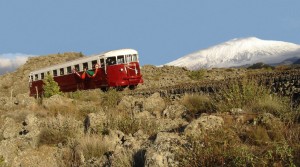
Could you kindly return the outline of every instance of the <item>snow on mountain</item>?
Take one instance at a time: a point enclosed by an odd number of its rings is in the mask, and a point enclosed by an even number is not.
[[[169,63],[165,64],[166,65],[186,67],[192,70],[196,70],[202,68],[214,68],[243,66],[249,64],[253,64],[258,62],[262,62],[268,64],[277,64],[286,60],[295,58],[300,58],[300,45],[295,44],[286,42],[279,41],[263,40],[253,37],[245,38],[233,39],[224,43],[202,50],[197,51],[193,53],[187,55]]]

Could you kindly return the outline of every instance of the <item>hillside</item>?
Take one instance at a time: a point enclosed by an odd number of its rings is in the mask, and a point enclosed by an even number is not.
[[[15,72],[0,77],[2,95],[0,99],[0,166],[49,167],[89,166],[94,167],[119,166],[144,166],[151,167],[164,166],[168,167],[195,166],[300,166],[300,109],[296,106],[291,107],[290,98],[270,94],[270,90],[251,81],[234,82],[227,88],[214,93],[207,94],[203,93],[185,94],[169,97],[161,97],[158,92],[146,96],[140,95],[128,95],[129,89],[119,93],[114,89],[104,92],[99,89],[66,93],[62,95],[55,95],[49,98],[37,99],[28,96],[27,75],[31,70],[80,57],[79,53],[67,53],[58,55],[52,55],[30,58],[27,63]],[[243,76],[250,74],[259,74],[270,71],[280,71],[284,73],[291,66],[282,66],[272,69],[218,68],[190,71],[185,68],[169,66],[157,67],[150,65],[146,65],[141,68],[145,84],[138,86],[137,90],[162,88],[168,86],[198,82],[205,82]],[[13,97],[11,100],[9,92],[13,89]]]
[[[191,70],[195,70],[203,68],[219,68],[238,67],[252,64],[260,62],[267,64],[279,64],[286,61],[297,60],[300,58],[300,45],[279,41],[263,40],[253,37],[248,38],[233,39],[231,40],[206,49],[200,50],[190,54],[184,56],[178,59],[166,64],[167,65],[185,67]]]

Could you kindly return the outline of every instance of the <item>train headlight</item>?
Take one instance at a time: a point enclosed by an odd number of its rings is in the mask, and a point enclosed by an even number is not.
[[[119,70],[122,72],[125,70],[122,68]]]

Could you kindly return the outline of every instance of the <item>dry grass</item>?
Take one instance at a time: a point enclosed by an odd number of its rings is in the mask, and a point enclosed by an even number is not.
[[[252,106],[256,104],[260,101],[260,99],[264,98],[269,95],[270,91],[264,87],[257,84],[256,82],[247,80],[243,80],[241,81],[234,81],[219,91],[215,96],[215,102],[218,108],[218,111],[223,112],[229,111],[233,108],[241,108],[247,110],[248,110],[249,106]]]
[[[66,145],[69,139],[71,138],[75,138],[78,134],[81,129],[80,129],[79,125],[75,120],[74,118],[60,116],[53,118],[49,117],[48,120],[42,128],[39,137],[39,141],[38,146],[45,145],[56,145],[60,143],[64,145]]]
[[[216,112],[216,107],[211,99],[208,95],[190,94],[185,94],[183,98],[182,99],[181,103],[186,107],[188,111],[186,117],[189,121],[199,117],[202,113],[211,113]]]
[[[146,134],[151,135],[156,134],[159,130],[159,124],[153,119],[138,119],[133,117],[132,113],[124,111],[116,110],[110,110],[110,114],[108,116],[108,123],[106,129],[112,129],[119,130],[126,134],[133,134],[139,130],[141,130]]]
[[[108,150],[108,143],[107,143],[103,140],[101,136],[97,135],[93,135],[89,136],[86,136],[80,139],[79,142],[84,156],[86,160],[88,160],[92,158],[99,158],[103,156]]]

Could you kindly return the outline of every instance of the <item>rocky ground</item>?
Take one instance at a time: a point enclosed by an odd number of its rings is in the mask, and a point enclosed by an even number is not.
[[[299,109],[291,109],[285,98],[266,95],[261,92],[254,91],[254,95],[248,95],[241,100],[240,96],[241,92],[223,91],[225,98],[221,102],[219,97],[214,97],[205,94],[187,95],[174,99],[162,98],[157,92],[148,97],[138,96],[124,96],[120,93],[113,90],[105,92],[99,90],[81,91],[60,95],[55,95],[49,98],[39,99],[28,97],[27,78],[29,71],[58,61],[66,61],[82,56],[81,54],[70,53],[32,58],[15,72],[0,77],[0,162],[0,166],[23,166],[27,167],[42,166],[144,166],[151,167],[162,166],[263,166],[299,166],[300,148],[300,142]],[[137,89],[148,89],[208,79],[216,80],[231,76],[241,76],[249,72],[245,69],[216,69],[199,71],[199,73],[193,73],[183,68],[169,67],[157,67],[150,65],[141,67],[145,83]]]

